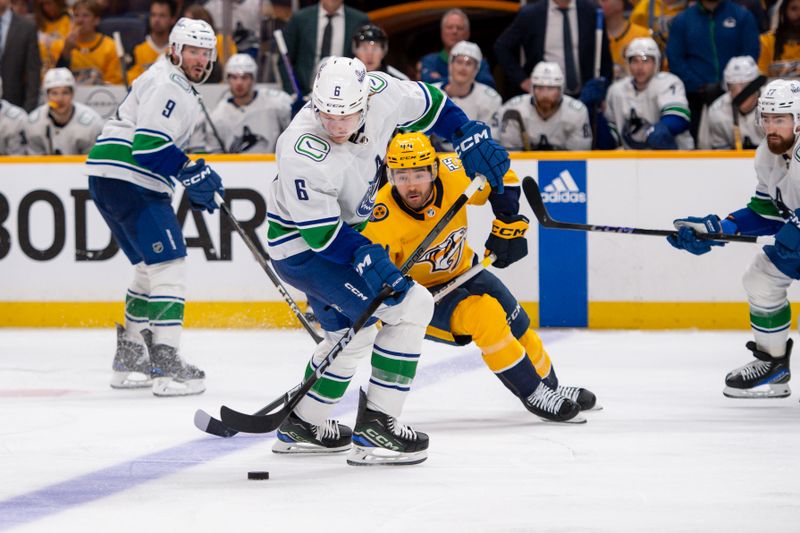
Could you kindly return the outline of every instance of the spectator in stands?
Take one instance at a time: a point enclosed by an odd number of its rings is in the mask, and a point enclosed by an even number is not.
[[[310,92],[313,79],[316,73],[320,60],[331,55],[353,57],[351,42],[352,37],[358,28],[370,22],[366,14],[353,8],[343,5],[343,0],[321,0],[318,4],[304,8],[293,14],[284,32],[289,58],[294,70],[302,94],[306,95]],[[288,92],[293,92],[291,82],[281,66],[284,89]]]
[[[220,83],[222,80],[222,71],[221,67],[227,59],[231,57],[237,53],[237,49],[231,40],[226,40],[223,35],[218,32],[214,20],[206,9],[198,4],[193,4],[186,7],[182,16],[192,19],[197,19],[205,21],[213,28],[216,33],[217,43],[217,59],[214,63],[212,73],[205,83]]]
[[[205,144],[207,152],[248,153],[274,153],[277,139],[290,122],[293,98],[283,91],[272,89],[256,90],[257,66],[255,61],[249,54],[236,54],[229,59],[225,67],[226,78],[231,92],[231,97],[220,101],[210,115],[213,125],[205,128]],[[224,144],[224,150],[220,143]]]
[[[658,44],[662,53],[665,49],[669,36],[670,26],[674,17],[686,9],[688,2],[687,0],[639,0],[634,7],[630,14],[629,20],[633,24],[644,27],[651,31],[651,36]]]
[[[263,62],[259,69],[259,81],[267,83],[280,83],[280,74],[278,65],[281,60],[278,48],[273,36],[275,30],[283,31],[291,18],[292,10],[290,0],[272,0],[266,8],[266,15],[261,21],[261,57]]]
[[[783,0],[780,4],[778,11],[778,23],[774,31],[763,33],[760,37],[760,53],[758,64],[762,74],[772,78],[793,78],[800,77],[800,0]]]
[[[68,155],[87,154],[92,147],[104,124],[104,120],[91,108],[74,100],[74,92],[76,81],[68,68],[56,68],[48,71],[45,75],[43,85],[48,101],[30,114],[26,130],[28,145],[28,153],[34,155]]]
[[[708,128],[708,139],[698,143],[700,148],[723,149],[756,149],[764,136],[763,130],[757,124],[757,114],[756,109],[761,86],[766,82],[766,78],[760,76],[758,66],[750,56],[740,56],[731,58],[724,70],[724,79],[727,92],[714,101],[707,114]],[[741,102],[733,103],[738,98]],[[734,111],[737,115],[734,122]],[[736,133],[738,127],[738,140]]]
[[[468,40],[470,36],[470,22],[465,12],[458,8],[447,11],[442,17],[440,34],[443,47],[441,51],[423,56],[421,68],[421,81],[432,83],[440,82],[446,84],[448,80],[449,70],[449,55],[452,48],[459,42]],[[476,80],[493,88],[495,87],[495,81],[489,68],[488,62],[482,60]]]
[[[363,62],[368,71],[377,71],[384,72],[396,78],[406,80],[410,79],[406,75],[399,70],[385,63],[384,59],[388,51],[388,37],[384,31],[379,27],[373,24],[367,24],[359,28],[353,36],[352,45],[352,50],[355,56]]]
[[[448,79],[446,83],[438,82],[433,85],[443,89],[450,99],[461,108],[470,120],[477,120],[492,125],[497,119],[497,113],[502,103],[502,97],[491,87],[475,80],[483,59],[481,50],[477,44],[469,41],[461,41],[451,48],[449,59],[449,66]],[[454,151],[452,144],[447,140],[432,134],[431,140],[438,151]]]
[[[149,32],[144,42],[136,45],[133,51],[133,64],[128,71],[128,83],[130,84],[156,61],[162,55],[166,52],[169,44],[168,40],[171,29],[175,22],[177,13],[175,0],[153,0],[150,6],[149,17]]]
[[[686,90],[691,114],[691,134],[696,140],[699,122],[704,109],[723,93],[721,86],[723,70],[732,57],[746,55],[757,59],[759,50],[758,30],[753,15],[744,8],[728,0],[701,0],[675,17],[670,28],[670,36],[667,46],[669,69],[682,80]]]
[[[593,140],[588,111],[585,105],[579,100],[563,94],[564,84],[564,76],[559,65],[554,62],[539,62],[532,72],[530,85],[532,89],[530,94],[518,95],[503,104],[498,113],[499,119],[494,125],[494,137],[509,150],[590,150]]]
[[[73,18],[74,26],[66,38],[57,40],[51,45],[50,54],[58,67],[70,68],[75,77],[77,83],[90,85],[99,84],[119,84],[123,82],[120,62],[113,39],[97,31],[97,27],[100,21],[102,10],[95,0],[77,0],[73,6]]]
[[[234,0],[230,2],[232,10],[232,31],[239,27],[253,36],[258,35],[262,16],[260,0]],[[212,18],[221,24],[223,19],[223,10],[225,2],[222,0],[208,0],[203,6]]]
[[[40,54],[42,60],[44,72],[54,67],[55,63],[51,60],[49,51],[53,44],[56,40],[66,38],[70,31],[72,20],[65,0],[36,0],[34,7],[34,14],[38,30]]]
[[[34,109],[38,103],[41,66],[41,60],[38,47],[37,32],[35,23],[14,13],[10,8],[10,0],[0,0],[0,79],[4,84],[4,96],[7,101],[23,108],[27,111]]]
[[[598,138],[610,135],[617,146],[622,146],[626,149],[653,149],[658,150],[673,149],[694,149],[694,141],[689,132],[690,114],[683,84],[679,78],[670,72],[658,72],[661,64],[661,52],[654,39],[647,37],[634,39],[625,50],[630,76],[617,81],[608,90],[604,115],[604,120],[598,120],[597,132]]]
[[[628,0],[599,0],[599,4],[603,11],[605,20],[606,30],[611,57],[614,66],[612,79],[617,80],[627,75],[627,66],[624,56],[624,49],[635,38],[650,36],[650,29],[633,23],[626,18],[625,13],[629,6]]]
[[[0,155],[24,155],[26,152],[26,144],[25,129],[28,115],[23,109],[10,103],[2,98],[2,83],[0,80]]]
[[[495,43],[495,54],[515,92],[531,93],[531,80],[527,73],[532,71],[532,67],[542,61],[554,62],[558,64],[565,77],[564,93],[574,97],[579,95],[586,107],[593,108],[602,101],[608,81],[612,79],[613,72],[608,39],[604,33],[602,37],[601,50],[600,78],[594,78],[596,9],[591,0],[546,0],[527,5],[521,9],[511,24],[499,37]],[[524,51],[526,62],[520,66],[518,52],[521,46]]]

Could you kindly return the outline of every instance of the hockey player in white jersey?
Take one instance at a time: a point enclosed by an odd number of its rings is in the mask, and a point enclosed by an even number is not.
[[[709,108],[707,117],[709,134],[709,144],[711,149],[736,149],[737,145],[735,132],[733,99],[741,96],[745,99],[736,106],[737,121],[739,130],[739,148],[750,149],[756,149],[763,138],[763,131],[757,124],[757,103],[760,92],[760,88],[767,80],[760,75],[758,66],[752,56],[738,56],[730,59],[726,66],[723,74],[727,92],[715,100]]]
[[[48,102],[30,112],[25,134],[28,141],[28,153],[32,155],[68,155],[87,154],[92,147],[104,124],[102,117],[90,107],[74,101],[75,78],[68,68],[55,68],[47,71],[42,85]]]
[[[220,101],[210,115],[217,133],[225,145],[225,150],[222,149],[213,129],[209,126],[205,128],[206,150],[211,153],[224,151],[230,153],[274,153],[277,139],[280,134],[290,123],[293,98],[281,90],[269,89],[256,89],[257,64],[249,54],[234,54],[225,64],[225,73],[231,94],[229,98]]]
[[[617,145],[629,149],[694,149],[694,142],[689,130],[690,113],[683,82],[676,75],[666,72],[660,72],[661,54],[657,44],[651,37],[633,39],[625,51],[625,57],[631,74],[611,85],[606,96],[606,106],[604,114],[607,124],[602,121],[598,121],[598,127],[608,127]]]
[[[448,82],[444,86],[441,81],[434,84],[438,88],[442,89],[464,112],[470,119],[492,124],[496,123],[498,110],[502,104],[502,99],[495,89],[485,84],[475,81],[483,59],[482,52],[477,44],[469,41],[461,41],[452,47],[450,54],[448,68],[449,75]],[[432,135],[431,140],[437,151],[445,151],[450,152],[454,150],[452,144],[447,140]]]
[[[2,79],[0,79],[0,155],[24,155],[26,152],[26,144],[25,131],[28,115],[23,109],[10,103],[2,98]]]
[[[786,293],[793,281],[800,279],[800,222],[796,216],[800,207],[800,160],[796,157],[800,127],[800,81],[775,80],[766,86],[758,102],[758,117],[766,136],[755,152],[755,170],[757,181],[755,192],[746,207],[730,213],[723,221],[713,214],[702,217],[689,217],[676,220],[677,234],[668,238],[671,245],[698,255],[709,252],[712,247],[726,244],[720,241],[698,240],[697,233],[722,232],[728,234],[761,235],[775,235],[775,245],[765,245],[744,274],[743,284],[749,300],[751,326],[754,339],[745,346],[756,359],[728,373],[725,379],[724,396],[736,398],[766,398],[790,396],[790,374],[789,361],[793,342],[788,336],[791,323],[791,309]]]
[[[171,201],[176,180],[182,183],[192,209],[212,212],[219,207],[214,199],[215,193],[224,194],[220,178],[202,159],[192,162],[182,151],[202,114],[194,84],[205,82],[211,72],[216,56],[216,37],[210,25],[204,21],[181,18],[169,35],[169,51],[133,82],[131,90],[107,123],[87,159],[86,172],[89,177],[89,189],[96,206],[106,221],[120,247],[134,266],[134,275],[125,299],[125,327],[118,326],[117,351],[114,360],[111,386],[115,388],[150,387],[156,396],[176,396],[202,393],[205,389],[203,371],[183,361],[179,354],[184,311],[186,244]]]
[[[554,62],[540,62],[534,68],[531,75],[531,95],[519,95],[509,100],[500,108],[495,128],[498,141],[509,150],[590,150],[592,145],[592,132],[587,108],[581,101],[564,94],[564,76],[559,65]]]
[[[319,365],[332,347],[386,284],[395,292],[378,310],[372,320],[351,340],[279,429],[273,451],[278,453],[346,451],[353,445],[348,464],[416,464],[427,458],[428,436],[397,421],[416,372],[426,327],[433,313],[433,299],[426,289],[403,276],[380,245],[374,244],[359,232],[372,212],[389,139],[397,127],[415,131],[432,131],[455,144],[468,175],[484,174],[497,194],[503,194],[503,176],[509,167],[508,153],[492,139],[487,125],[471,120],[437,88],[423,83],[399,80],[379,72],[368,73],[359,59],[332,57],[322,64],[314,82],[311,101],[298,113],[277,143],[278,176],[272,181],[268,198],[269,252],[279,276],[306,294],[326,335],[306,368],[307,374]],[[354,429],[327,418],[332,408],[340,400],[354,374],[359,360],[371,354],[372,373],[367,394],[362,393]],[[379,331],[374,323],[379,318],[384,325]]]

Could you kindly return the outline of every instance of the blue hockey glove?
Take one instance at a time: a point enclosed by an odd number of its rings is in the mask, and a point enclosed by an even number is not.
[[[605,77],[599,77],[587,81],[583,87],[580,94],[579,99],[590,109],[595,106],[601,104],[605,98],[606,92],[606,81]]]
[[[722,227],[718,216],[712,214],[705,217],[688,217],[675,220],[673,223],[678,232],[667,237],[668,242],[675,248],[686,250],[695,255],[701,255],[710,251],[712,246],[723,246],[728,243],[722,241],[706,240],[701,240],[697,238],[697,233],[722,233]]]
[[[217,192],[224,197],[224,189],[219,175],[200,158],[193,164],[189,161],[178,173],[177,179],[183,184],[186,189],[186,193],[189,198],[192,209],[197,210],[207,210],[210,214],[220,207],[214,199],[214,193]]]
[[[379,244],[368,244],[360,247],[355,251],[353,265],[356,271],[376,295],[386,285],[390,286],[394,292],[393,296],[385,300],[386,305],[396,305],[403,301],[412,284],[391,261],[385,249]]]
[[[510,166],[508,151],[492,139],[489,128],[485,123],[477,121],[469,121],[456,130],[452,142],[468,176],[473,179],[477,173],[484,175],[492,188],[498,194],[502,194],[504,190],[503,183],[503,178]]]
[[[499,268],[504,268],[525,257],[528,252],[528,245],[525,235],[530,224],[526,216],[517,214],[518,215],[500,215],[493,221],[491,233],[485,244],[486,251],[485,256],[493,252],[496,256],[493,266]]]
[[[674,137],[667,126],[660,122],[655,123],[652,128],[652,129],[648,135],[646,141],[647,146],[656,150],[675,150],[678,148]]]
[[[800,279],[800,228],[790,221],[785,223],[775,235],[775,244],[763,246],[763,250],[772,262],[781,272],[794,279]]]

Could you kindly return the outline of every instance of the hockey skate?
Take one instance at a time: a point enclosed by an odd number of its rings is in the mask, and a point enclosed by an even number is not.
[[[152,367],[150,375],[153,380],[153,395],[161,397],[197,395],[205,391],[204,372],[196,367],[183,361],[178,354],[176,348],[162,344],[152,345],[152,332],[145,329],[142,333],[148,348]]]
[[[726,386],[722,393],[727,397],[734,398],[782,398],[790,396],[791,392],[788,383],[790,379],[790,356],[794,340],[788,338],[784,357],[776,358],[763,351],[758,350],[755,342],[751,341],[746,344],[747,349],[751,351],[757,359],[730,372],[725,379]]]
[[[420,463],[426,460],[429,441],[428,435],[414,430],[410,427],[403,424],[387,414],[367,408],[367,397],[362,389],[360,393],[358,414],[353,434],[353,448],[347,459],[347,464],[355,466],[390,465],[411,465]]]
[[[112,366],[112,376],[110,386],[116,389],[123,389],[146,388],[152,386],[151,367],[146,347],[143,343],[138,343],[129,338],[124,327],[116,323],[117,337],[117,347]]]
[[[596,410],[601,410],[603,409],[602,405],[598,404],[595,394],[584,388],[559,385],[556,389],[557,393],[568,398],[579,405],[581,411]]]
[[[541,381],[534,392],[526,398],[522,398],[522,402],[526,409],[532,413],[547,421],[574,423],[585,423],[587,419],[579,414],[581,410],[579,404],[569,398],[550,388]]]
[[[277,431],[277,440],[273,446],[272,451],[279,454],[329,454],[347,451],[351,448],[352,430],[348,427],[335,420],[326,420],[323,425],[315,425],[303,420],[291,413],[287,419],[283,422]]]

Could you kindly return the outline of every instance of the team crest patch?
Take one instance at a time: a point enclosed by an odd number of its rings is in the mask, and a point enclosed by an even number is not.
[[[376,222],[380,221],[384,219],[388,216],[389,212],[388,208],[384,203],[379,203],[374,206],[372,213],[370,217],[370,222]]]
[[[436,214],[436,212],[434,208],[430,208],[427,212],[428,217],[433,218]]]
[[[331,147],[326,141],[312,134],[303,134],[298,139],[295,145],[294,149],[296,153],[306,156],[316,162],[319,162],[325,159],[330,151]]]
[[[466,227],[461,227],[453,231],[442,241],[425,252],[417,263],[428,263],[432,273],[447,271],[451,271],[460,263],[466,240],[465,238],[467,231]]]
[[[164,248],[163,243],[159,241],[154,243],[153,242],[152,248],[154,252],[158,254],[159,253],[163,252]]]
[[[797,161],[800,161],[800,146],[797,146],[799,147],[795,150],[794,157]]]

